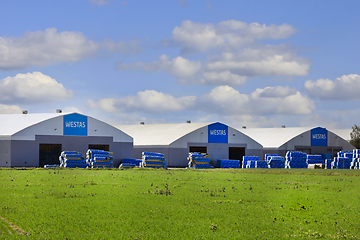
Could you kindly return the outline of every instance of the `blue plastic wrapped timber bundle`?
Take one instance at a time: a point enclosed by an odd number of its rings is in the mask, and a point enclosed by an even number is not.
[[[269,168],[285,168],[285,161],[284,157],[280,156],[272,156],[268,157],[268,164]]]
[[[265,154],[265,162],[266,160],[269,164],[269,162],[272,156],[281,156],[278,154]]]
[[[86,154],[86,160],[88,164],[89,164],[91,168],[113,168],[113,164],[112,161],[113,157],[111,156],[112,152],[110,152],[102,150],[92,149],[88,149],[87,153]]]
[[[269,166],[267,162],[265,161],[264,161],[258,160],[260,161],[256,161],[256,168],[269,168]]]
[[[333,168],[340,169],[350,169],[351,165],[351,163],[352,159],[344,157],[334,157]]]
[[[60,165],[44,165],[44,168],[51,168],[60,167]]]
[[[326,159],[325,162],[325,169],[332,169],[332,164],[334,160],[332,159]]]
[[[350,156],[346,154],[353,154],[353,151],[340,151],[337,153],[337,157],[348,157]]]
[[[160,153],[146,152],[142,152],[142,164],[144,168],[167,168],[167,164],[164,154]]]
[[[89,166],[85,160],[84,159],[81,153],[74,151],[63,151],[59,157],[60,165],[60,167],[73,168],[88,168]]]
[[[241,161],[237,160],[221,159],[219,160],[217,160],[217,168],[240,168],[240,162]]]
[[[246,163],[245,167],[242,168],[255,168],[256,166],[256,161],[259,161],[259,157],[257,156],[243,156],[243,163],[246,162]]]
[[[286,154],[285,168],[308,168],[307,158],[307,154],[302,152],[294,151],[288,151]]]
[[[310,164],[324,164],[324,160],[321,155],[307,155],[307,163]]]
[[[142,167],[143,162],[142,159],[123,159],[120,164],[119,168],[129,168],[138,167]]]
[[[204,169],[213,168],[213,166],[210,166],[210,155],[206,153],[190,152],[189,155],[189,157],[187,158],[189,162],[188,163],[188,167],[191,169]]]

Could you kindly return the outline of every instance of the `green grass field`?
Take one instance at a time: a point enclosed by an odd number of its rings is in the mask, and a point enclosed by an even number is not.
[[[0,169],[0,239],[7,239],[307,239],[311,238],[336,239],[360,239],[360,170],[289,169],[259,169],[169,170],[135,169],[131,170],[57,169],[33,169],[29,170],[11,169]]]

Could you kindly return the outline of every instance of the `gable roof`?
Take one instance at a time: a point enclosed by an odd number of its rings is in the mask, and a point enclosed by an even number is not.
[[[37,113],[33,114],[0,114],[0,136],[11,136],[20,131],[26,128],[34,125],[49,119],[69,114],[70,113],[42,113],[40,114]]]
[[[134,138],[134,145],[141,146],[156,146],[164,146],[169,145],[178,139],[196,130],[209,125],[213,123],[177,123],[173,124],[162,124],[126,125],[122,125],[114,126],[129,135]]]

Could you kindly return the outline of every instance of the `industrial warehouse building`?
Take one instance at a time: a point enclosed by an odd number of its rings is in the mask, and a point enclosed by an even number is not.
[[[169,167],[184,167],[188,165],[187,158],[190,152],[194,152],[209,153],[211,165],[216,165],[217,159],[234,159],[241,160],[244,155],[255,155],[259,156],[263,155],[263,149],[262,145],[246,135],[235,129],[219,122],[213,123],[189,123],[171,124],[143,124],[135,125],[122,125],[116,127],[134,138],[134,158],[141,158],[141,153],[145,151],[154,152],[159,152],[164,154]]]
[[[66,114],[62,113],[56,113],[52,114],[18,114],[0,115],[0,167],[41,167],[47,164],[59,164],[59,157],[62,151],[67,150],[80,152],[84,155],[88,149],[100,149],[113,152],[113,162],[115,166],[119,165],[123,158],[133,158],[133,138],[121,131],[108,124],[93,118],[81,114],[75,113]]]
[[[319,127],[310,128],[298,127],[287,128],[284,127],[280,128],[242,128],[241,131],[248,136],[258,142],[263,146],[264,154],[279,154],[284,157],[287,151],[300,151],[309,154],[315,154],[330,153],[334,157],[338,151],[351,151],[355,148],[346,140],[350,139],[350,130],[338,130],[330,131],[325,128]],[[349,134],[348,139],[344,139],[346,131]]]

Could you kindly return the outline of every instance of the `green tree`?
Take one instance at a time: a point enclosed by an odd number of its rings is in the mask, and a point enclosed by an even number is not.
[[[354,126],[352,128],[352,132],[350,134],[351,139],[350,142],[352,145],[358,149],[360,149],[360,126],[357,126],[355,123]]]

